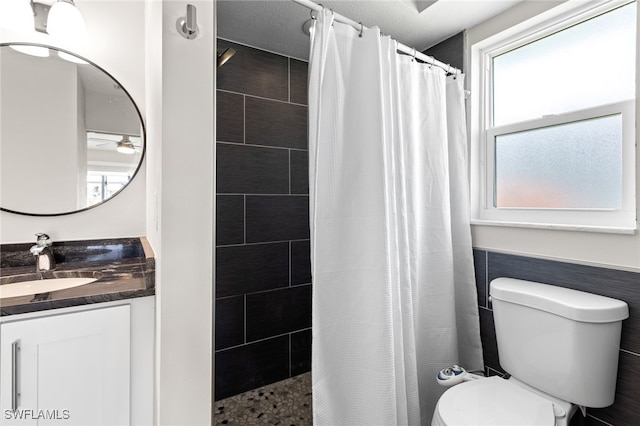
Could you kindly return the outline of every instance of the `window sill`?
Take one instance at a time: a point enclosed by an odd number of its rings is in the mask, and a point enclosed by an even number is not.
[[[636,227],[617,227],[595,226],[556,224],[539,223],[517,222],[495,221],[475,219],[471,220],[471,226],[494,226],[499,227],[522,228],[553,230],[565,231],[586,232],[619,234],[634,235],[636,232]]]

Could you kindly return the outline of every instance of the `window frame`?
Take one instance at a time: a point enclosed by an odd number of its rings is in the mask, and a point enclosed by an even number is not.
[[[472,75],[476,76],[471,83],[472,92],[480,92],[476,102],[471,102],[471,156],[474,160],[471,166],[472,212],[472,224],[621,233],[634,233],[637,227],[635,191],[636,179],[636,99],[610,104],[493,127],[492,88],[492,58],[617,8],[634,2],[629,0],[612,0],[579,7],[541,22],[531,23],[524,28],[518,28],[518,32],[505,31],[472,46]],[[503,134],[573,122],[618,113],[622,114],[623,135],[622,158],[622,205],[621,210],[537,208],[510,208],[494,206],[495,192],[494,180],[495,164],[495,136]],[[473,176],[478,180],[473,182]]]

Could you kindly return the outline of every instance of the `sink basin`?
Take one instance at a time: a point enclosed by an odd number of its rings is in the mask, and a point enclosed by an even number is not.
[[[96,281],[99,278],[91,277],[69,277],[65,278],[55,278],[31,280],[14,283],[0,285],[0,298],[19,297],[19,296],[32,295],[66,289],[83,285]]]

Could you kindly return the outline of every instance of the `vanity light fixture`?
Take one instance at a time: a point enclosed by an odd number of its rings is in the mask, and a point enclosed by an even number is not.
[[[58,39],[66,43],[76,43],[80,40],[84,40],[86,33],[84,19],[72,0],[57,0],[51,7],[48,13],[46,32],[53,37]]]
[[[86,31],[84,20],[73,0],[0,0],[0,27],[16,33],[28,34],[34,31],[47,34],[60,43],[61,47],[73,50],[84,42]],[[16,43],[12,48],[26,54],[45,57],[49,55],[49,51],[46,47],[30,46],[25,46]],[[59,56],[66,60],[77,62],[73,57],[60,52]]]
[[[135,152],[135,148],[132,142],[130,141],[129,136],[125,135],[124,135],[122,140],[117,143],[116,149],[119,153],[128,154],[134,154]]]
[[[0,28],[22,35],[26,35],[34,31],[35,26],[35,22],[33,5],[30,0],[0,0]],[[15,50],[32,56],[45,57],[49,57],[49,51],[46,47],[24,45],[20,44],[12,44],[11,47]]]
[[[22,34],[28,33],[34,29],[34,13],[29,0],[2,0],[0,3],[0,28]]]

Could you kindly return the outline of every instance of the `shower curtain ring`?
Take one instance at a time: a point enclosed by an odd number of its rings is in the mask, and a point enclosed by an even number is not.
[[[313,9],[311,9],[310,12],[310,16],[312,20],[316,20],[317,18],[317,11],[316,11]],[[323,10],[325,8],[323,4],[319,3],[318,5],[322,7]],[[316,12],[316,16],[313,15],[314,10]]]
[[[364,23],[360,22],[359,21],[360,27],[359,37],[362,38],[363,30],[363,24]]]
[[[416,55],[417,53],[415,48],[413,48],[413,54],[412,61],[415,61],[416,57]]]

